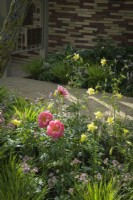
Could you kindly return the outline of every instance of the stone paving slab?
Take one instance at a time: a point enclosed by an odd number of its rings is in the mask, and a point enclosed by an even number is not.
[[[0,79],[0,86],[4,86],[8,88],[11,91],[21,96],[32,99],[35,99],[39,97],[42,97],[48,101],[50,93],[54,93],[54,92],[57,88],[58,84],[49,82],[41,81],[26,78],[18,77],[14,77],[16,76],[12,77],[4,77]],[[102,96],[99,92],[99,94],[92,96],[88,99],[88,115],[93,112],[99,109],[103,112],[109,112],[111,108],[106,102],[101,101],[101,96]],[[133,98],[129,97],[123,97],[119,104],[121,113],[119,113],[120,115],[124,117],[127,115],[129,116],[129,119],[133,120]],[[85,94],[87,90],[85,89],[71,89],[69,90],[71,98],[70,98],[65,102],[69,103],[75,99],[76,97],[80,99],[81,99],[84,94]],[[108,94],[109,96],[112,94]]]
[[[42,97],[47,100],[49,99],[49,95],[52,91],[53,94],[59,84],[51,83],[52,82],[39,81],[31,79],[26,78],[28,75],[24,72],[23,68],[27,62],[23,62],[20,60],[14,61],[13,59],[13,61],[9,63],[7,67],[7,71],[4,75],[0,80],[0,86],[4,86],[14,93],[25,98],[35,99],[39,97]],[[105,101],[101,101],[101,97],[102,95],[103,94],[99,93],[97,95],[91,96],[89,97],[87,105],[87,109],[82,111],[84,113],[90,117],[94,118],[94,112],[98,110],[99,110],[108,115],[112,109],[109,104]],[[124,118],[128,116],[129,120],[133,120],[133,98],[125,97],[123,97],[121,101],[119,103],[120,113],[119,111],[118,115]],[[68,104],[69,104],[77,98],[82,100],[82,96],[86,93],[87,89],[70,89],[69,91],[70,93],[69,98],[64,101]],[[109,99],[111,95],[112,94],[108,94]]]

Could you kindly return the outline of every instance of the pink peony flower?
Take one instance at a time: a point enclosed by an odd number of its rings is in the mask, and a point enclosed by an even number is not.
[[[67,89],[59,85],[58,84],[57,90],[55,92],[65,97],[69,96],[67,95],[69,94]]]
[[[47,127],[47,132],[48,136],[50,136],[54,139],[61,137],[64,135],[64,124],[62,123],[58,120],[53,120],[55,121],[50,121],[49,125]]]
[[[38,116],[38,124],[40,128],[42,128],[46,127],[53,118],[53,115],[48,111],[45,111],[41,112]]]

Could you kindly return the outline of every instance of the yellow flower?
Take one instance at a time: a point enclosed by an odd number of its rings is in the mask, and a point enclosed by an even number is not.
[[[94,113],[96,118],[96,119],[100,119],[103,118],[103,113],[99,111],[98,111]]]
[[[80,59],[80,58],[79,54],[74,53],[73,59],[76,61],[76,60]]]
[[[116,99],[120,99],[118,100],[122,99],[123,95],[120,93],[118,93],[114,95],[118,98]]]
[[[104,57],[103,60],[102,58],[100,62],[103,67],[107,62],[107,61]]]
[[[56,91],[58,90],[55,90],[53,95],[56,97],[58,92]]]
[[[108,117],[107,119],[107,123],[110,125],[114,123],[114,118],[112,117]]]
[[[123,130],[124,134],[126,134],[130,131],[124,128]]]
[[[49,110],[51,110],[53,107],[53,103],[49,103],[48,107],[46,108]]]
[[[97,126],[95,126],[94,122],[91,123],[87,125],[88,130],[94,132],[97,128]]]
[[[14,119],[10,121],[12,122],[11,123],[15,125],[15,126],[19,126],[21,122],[20,120]]]
[[[88,88],[87,93],[90,95],[94,95],[95,94],[95,90],[92,88]]]
[[[87,140],[87,135],[83,134],[81,136],[80,142],[83,142]]]

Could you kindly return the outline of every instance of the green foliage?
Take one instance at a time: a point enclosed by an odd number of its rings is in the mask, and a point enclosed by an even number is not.
[[[56,62],[64,60],[66,57],[74,53],[75,51],[71,45],[69,44],[67,45],[66,45],[64,49],[62,50],[64,51],[55,52],[51,54],[48,55],[45,61],[52,64],[56,63]]]
[[[6,88],[4,87],[0,87],[0,102],[1,104],[3,100],[6,99],[7,95],[8,97],[8,92]]]
[[[89,108],[88,101],[90,101],[89,95],[95,94],[100,87],[88,89],[87,93],[83,94],[81,98],[73,98],[69,93],[67,97],[72,101],[69,105],[64,102],[66,102],[63,95],[58,93],[58,88],[51,97],[46,101],[41,98],[31,102],[29,99],[14,98],[6,98],[7,107],[2,107],[0,115],[1,122],[0,125],[0,162],[2,171],[1,174],[1,180],[3,180],[4,169],[6,168],[4,177],[8,177],[7,169],[11,168],[10,164],[12,160],[3,163],[3,159],[8,158],[11,153],[16,156],[15,165],[16,172],[13,170],[12,174],[16,174],[23,165],[28,166],[28,171],[26,175],[29,182],[30,183],[24,182],[29,185],[26,189],[31,187],[31,193],[36,194],[32,189],[36,187],[41,193],[43,186],[42,182],[46,182],[46,185],[49,189],[45,199],[53,199],[57,198],[61,200],[78,199],[82,199],[89,200],[89,193],[91,199],[96,198],[103,198],[112,200],[113,198],[118,200],[119,198],[113,197],[119,192],[121,200],[129,199],[132,200],[132,189],[133,157],[132,159],[133,151],[133,127],[132,122],[126,119],[121,119],[117,113],[119,110],[118,102],[122,96],[119,92],[119,85],[124,78],[116,79],[111,73],[112,79],[112,94],[108,95],[104,90],[101,98],[113,107],[109,114],[102,113],[99,115],[101,108],[96,108],[96,112],[92,113],[89,112]],[[43,111],[49,111],[53,116],[52,122],[57,119],[64,124],[64,135],[60,138],[51,138],[48,133],[48,128],[50,124],[40,128],[38,121],[38,114]],[[77,54],[73,56],[78,60],[74,60],[73,57],[65,59],[71,61],[71,65],[76,72],[83,64],[82,60]],[[38,167],[38,171],[33,175],[34,166]],[[5,189],[9,190],[8,194],[10,194],[10,182]],[[46,120],[45,116],[42,116],[42,122]],[[121,188],[116,188],[117,184],[121,185]],[[71,194],[73,188],[75,194]],[[12,112],[9,112],[9,107],[11,108]],[[111,177],[116,177],[115,181]],[[74,83],[80,83],[73,80]],[[74,92],[77,89],[72,88]],[[23,181],[22,180],[18,178],[18,181]],[[105,176],[107,180],[103,180]],[[20,183],[17,184],[20,188]],[[3,102],[5,102],[4,97],[3,98]],[[3,184],[4,180],[0,182]],[[14,124],[13,120],[16,120]],[[20,190],[23,192],[23,188]]]
[[[88,85],[86,86],[95,88],[98,84],[102,86],[103,86],[105,82],[105,78],[106,80],[109,74],[109,71],[107,67],[103,67],[99,65],[95,65],[91,64],[93,65],[88,64],[86,67],[87,73],[87,83]]]
[[[24,174],[22,170],[22,166],[16,162],[16,159],[14,158],[10,158],[9,161],[3,161],[1,162],[0,175],[0,199],[5,200],[15,200],[13,199],[20,200],[31,200],[29,199],[37,200],[41,200],[44,198],[47,191],[46,187],[44,187],[41,191],[37,192],[38,183],[35,177],[34,178],[34,174],[28,175],[30,174]]]
[[[52,76],[53,82],[57,82],[63,84],[67,84],[69,79],[68,74],[69,76],[72,72],[72,68],[70,64],[64,61],[65,62],[61,61],[58,61],[60,62],[56,62],[53,66],[51,70],[51,74]]]
[[[108,40],[98,39],[96,44],[93,48],[89,49],[83,49],[77,50],[72,48],[70,44],[65,47],[62,51],[56,52],[49,54],[45,60],[37,59],[39,60],[34,60],[25,67],[25,70],[30,74],[31,78],[33,78],[44,81],[50,81],[55,82],[61,84],[72,85],[70,86],[81,88],[94,87],[98,84],[100,84],[102,88],[106,89],[107,92],[112,92],[111,87],[112,82],[112,78],[118,79],[121,73],[125,76],[125,80],[124,78],[119,85],[119,90],[120,88],[122,94],[129,96],[133,96],[133,88],[132,79],[133,69],[132,65],[133,61],[133,52],[131,47],[119,47],[114,44],[112,40]],[[105,58],[107,63],[104,66],[100,63],[103,58]],[[75,54],[80,56],[78,58],[74,58]]]
[[[51,66],[49,62],[43,62],[43,70],[41,74],[39,75],[38,79],[42,81],[52,81],[52,77],[53,79],[52,74]]]
[[[38,79],[39,75],[43,72],[43,61],[40,57],[40,59],[36,59],[26,64],[23,69],[24,69],[24,70],[31,78]]]
[[[85,185],[83,188],[80,186],[76,186],[76,193],[73,198],[73,199],[78,200],[109,200],[121,200],[120,195],[118,195],[118,193],[120,189],[117,185],[116,183],[117,182],[112,179],[110,181],[102,180],[98,182],[94,181],[95,182],[89,182],[86,187]]]
[[[38,113],[37,112],[34,108],[35,107],[31,105],[27,107],[25,107],[24,106],[23,111],[19,109],[18,111],[18,108],[14,107],[15,112],[15,116],[17,117],[24,122],[34,122],[36,119]]]
[[[43,65],[41,61],[40,67],[33,67],[36,65],[31,65],[33,69],[35,68],[35,73],[36,79],[55,82],[62,84],[68,84],[72,86],[81,88],[94,87],[99,83],[103,87],[106,83],[106,91],[111,93],[111,83],[112,77],[118,79],[121,73],[125,76],[125,81],[124,78],[119,86],[122,93],[126,95],[133,96],[132,79],[132,66],[133,58],[130,54],[132,53],[132,49],[124,48],[119,48],[109,41],[99,40],[94,48],[87,50],[82,50],[76,51],[69,45],[65,48],[63,52],[56,52],[50,55],[44,60]],[[101,65],[100,62],[102,58],[106,58],[107,64],[104,66]],[[73,57],[75,53],[79,54],[80,59],[74,61]],[[36,71],[38,69],[38,74]],[[34,78],[34,75],[31,76]],[[105,83],[105,79],[107,80]],[[82,63],[81,61],[82,58]]]
[[[67,84],[69,79],[69,75],[72,71],[71,63],[68,62],[66,58],[71,54],[74,52],[74,51],[72,47],[73,46],[67,45],[62,52],[56,52],[47,56],[43,63],[43,71],[39,76],[38,78],[39,80],[50,81],[65,84]]]

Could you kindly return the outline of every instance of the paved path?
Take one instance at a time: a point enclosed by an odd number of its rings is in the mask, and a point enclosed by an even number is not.
[[[21,96],[33,99],[35,99],[39,97],[44,97],[42,98],[48,99],[50,93],[54,93],[58,85],[58,84],[53,83],[49,82],[39,81],[31,79],[21,77],[21,70],[18,68],[14,67],[14,71],[11,77],[4,77],[0,79],[0,86],[5,86],[10,90]],[[101,95],[99,92],[99,94],[92,96],[91,95],[88,101],[88,110],[89,108],[88,114],[93,112],[99,109],[103,112],[109,112],[113,108],[106,102],[101,101]],[[121,101],[119,103],[120,111],[118,114],[123,117],[127,116],[130,120],[133,120],[133,98],[129,97],[123,97]],[[85,89],[70,89],[70,97],[67,101],[67,103],[74,100],[77,96],[80,99],[85,94],[87,90]],[[108,94],[109,96],[111,95],[109,94]]]

